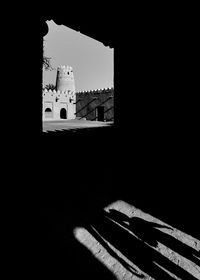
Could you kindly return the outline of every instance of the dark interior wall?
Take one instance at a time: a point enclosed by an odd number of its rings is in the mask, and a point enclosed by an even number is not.
[[[198,214],[199,198],[198,193],[199,177],[198,162],[199,156],[198,119],[194,113],[198,112],[197,91],[193,88],[197,77],[196,71],[189,61],[195,61],[192,39],[188,34],[186,26],[173,22],[171,17],[162,18],[163,14],[159,12],[160,18],[156,20],[152,13],[135,18],[130,14],[130,23],[121,20],[119,26],[114,19],[105,20],[103,24],[97,18],[91,25],[91,18],[88,25],[98,38],[111,38],[107,44],[115,47],[115,134],[105,131],[73,135],[59,133],[54,135],[42,135],[42,124],[41,120],[42,104],[42,48],[45,25],[37,13],[16,13],[10,19],[2,17],[2,49],[2,93],[2,104],[9,102],[9,115],[7,106],[2,105],[1,137],[3,171],[2,172],[3,195],[5,214],[10,214],[8,221],[10,228],[8,234],[12,255],[15,261],[19,259],[19,252],[24,252],[19,268],[24,261],[29,272],[36,271],[38,256],[42,264],[49,252],[40,254],[39,247],[44,243],[37,237],[41,234],[38,225],[38,210],[41,205],[58,208],[64,206],[64,198],[71,202],[70,208],[76,207],[76,197],[89,203],[96,197],[96,189],[106,197],[109,191],[111,199],[116,199],[115,194],[119,193],[119,198],[135,203],[139,207],[145,207],[146,212],[152,212],[162,220],[164,215],[170,224],[173,220],[175,226],[192,234],[198,231]],[[55,260],[55,256],[62,256],[61,250],[52,250],[47,259]],[[11,88],[12,100],[7,96],[8,88]],[[79,21],[76,25],[82,31],[83,22]],[[92,205],[90,212],[95,206],[95,198]],[[105,199],[99,207],[105,206]],[[66,179],[61,175],[67,172]],[[69,12],[65,21],[67,25]],[[68,215],[72,216],[69,208]],[[47,260],[46,267],[50,267]],[[90,190],[94,191],[92,197]],[[109,30],[113,30],[111,36]],[[114,173],[114,176],[106,176]]]
[[[87,25],[84,15],[75,24],[69,16],[55,15],[52,10],[46,16],[47,11],[40,17],[35,13],[25,13],[13,15],[11,21],[2,22],[2,26],[7,27],[1,32],[4,39],[2,55],[2,65],[3,73],[2,92],[7,92],[9,86],[12,90],[12,100],[9,104],[9,115],[5,106],[2,116],[6,116],[2,122],[2,128],[8,138],[5,144],[9,143],[8,156],[14,166],[20,165],[18,161],[22,159],[21,170],[26,171],[33,177],[39,166],[30,167],[40,156],[46,144],[46,137],[43,142],[41,117],[42,107],[42,55],[43,35],[47,31],[44,21],[48,19],[59,19],[60,24],[65,24],[83,31],[83,34],[90,35],[90,33],[84,33],[86,28],[101,40],[101,38],[109,39],[109,45],[114,46],[115,68],[114,84],[115,88],[115,124],[119,130],[120,144],[123,148],[122,156],[129,155],[132,161],[149,162],[149,165],[141,165],[141,170],[146,170],[156,178],[154,171],[162,167],[162,177],[173,183],[168,185],[168,196],[174,190],[175,182],[177,191],[174,197],[178,198],[183,186],[187,181],[187,188],[193,188],[193,194],[196,190],[194,182],[196,178],[195,156],[198,150],[197,119],[195,107],[198,103],[195,99],[197,92],[194,87],[195,68],[190,65],[194,51],[190,51],[189,42],[193,48],[191,35],[189,35],[184,21],[176,21],[176,18],[164,16],[163,12],[153,17],[151,13],[145,13],[143,8],[134,19],[129,13],[129,20],[117,21],[114,16],[104,21],[94,20],[91,25],[91,17]],[[124,162],[128,164],[124,171],[124,176],[128,176],[126,172],[130,166],[125,158],[119,162]],[[2,94],[3,105],[8,99],[8,95]],[[48,144],[50,150],[55,144],[50,139]],[[16,85],[20,85],[20,90],[16,90]],[[149,170],[154,166],[153,172]],[[154,165],[150,164],[152,159]],[[187,201],[187,194],[184,200]],[[175,176],[176,180],[171,179]]]
[[[55,143],[47,140],[43,141],[41,116],[42,108],[42,53],[43,35],[47,30],[44,21],[48,19],[59,19],[60,24],[65,24],[83,31],[83,34],[90,35],[84,31],[87,25],[88,30],[101,40],[109,38],[109,45],[114,46],[115,68],[114,84],[115,88],[115,124],[119,130],[120,145],[124,148],[121,154],[125,158],[119,161],[128,164],[124,170],[124,177],[129,176],[126,172],[130,167],[126,158],[127,153],[133,162],[140,162],[141,170],[147,170],[156,179],[155,170],[159,170],[162,166],[162,177],[173,183],[168,185],[167,192],[169,198],[176,182],[177,193],[173,196],[178,198],[184,185],[187,181],[187,188],[193,188],[193,194],[196,190],[194,182],[196,177],[195,157],[197,149],[197,131],[195,123],[197,119],[194,114],[198,111],[193,109],[198,102],[195,102],[195,90],[190,88],[194,85],[195,69],[188,64],[192,53],[187,48],[186,42],[187,28],[161,14],[156,17],[144,13],[134,17],[133,22],[123,21],[116,21],[114,17],[104,21],[94,20],[92,24],[80,19],[75,24],[71,17],[59,15],[55,16],[51,10],[50,15],[38,17],[33,13],[13,16],[10,25],[6,22],[8,28],[2,33],[7,42],[3,46],[3,56],[7,58],[2,66],[4,72],[3,91],[7,92],[8,87],[16,89],[16,85],[20,85],[20,91],[13,92],[10,104],[10,114],[1,114],[7,118],[1,123],[10,139],[6,140],[9,144],[9,154],[14,166],[18,166],[19,157],[23,161],[21,170],[29,172],[31,178],[40,166],[29,168],[40,156],[44,147],[49,145],[50,150]],[[2,99],[5,104],[7,100],[7,95],[3,94]],[[154,187],[155,192],[161,188]],[[7,34],[12,30],[12,36]],[[124,29],[118,29],[121,25]],[[175,176],[175,181],[171,178]]]
[[[186,227],[187,223],[194,232],[196,227],[184,219],[189,210],[185,206],[190,204],[190,215],[194,217],[198,201],[197,197],[193,194],[197,192],[196,182],[197,176],[196,156],[198,143],[196,108],[196,94],[194,78],[196,69],[192,63],[192,58],[194,46],[191,30],[187,27],[188,21],[184,18],[178,17],[179,11],[170,13],[170,17],[162,10],[158,12],[148,12],[144,6],[141,12],[133,11],[134,17],[129,14],[131,20],[124,20],[114,21],[114,26],[107,21],[100,24],[102,33],[95,26],[96,20],[93,25],[92,30],[96,29],[99,39],[105,31],[105,38],[110,35],[110,44],[114,46],[115,70],[114,82],[115,90],[115,123],[118,130],[117,138],[119,142],[115,147],[118,152],[118,159],[115,163],[115,170],[117,177],[123,184],[123,193],[130,193],[133,187],[136,195],[144,205],[149,205],[148,210],[156,209],[157,213],[164,211],[166,217],[176,217],[175,220]],[[114,30],[111,35],[109,30]]]

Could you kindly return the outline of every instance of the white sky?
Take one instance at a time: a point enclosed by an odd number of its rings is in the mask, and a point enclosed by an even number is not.
[[[52,21],[47,21],[49,28],[49,33],[44,37],[45,43],[44,41],[45,46],[44,51],[45,55],[52,58],[51,63],[56,70],[50,71],[43,71],[43,84],[45,85],[50,83],[55,84],[56,80],[57,66],[66,65],[72,66],[74,74],[76,91],[99,89],[113,86],[114,72],[114,49],[104,46],[102,43],[62,25],[57,25]]]

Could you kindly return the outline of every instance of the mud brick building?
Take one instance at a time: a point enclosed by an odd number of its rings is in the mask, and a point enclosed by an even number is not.
[[[113,121],[114,119],[114,88],[108,88],[106,89],[101,89],[88,91],[78,92],[76,94],[76,117],[82,118],[86,118],[87,120],[108,121]]]

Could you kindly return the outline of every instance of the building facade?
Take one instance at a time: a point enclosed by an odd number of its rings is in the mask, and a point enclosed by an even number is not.
[[[73,71],[71,66],[60,66],[57,70],[56,86],[56,90],[43,90],[43,120],[50,120],[73,119],[77,118],[89,120],[94,121],[114,121],[114,88],[100,89],[96,90],[76,92],[75,89],[75,84]]]

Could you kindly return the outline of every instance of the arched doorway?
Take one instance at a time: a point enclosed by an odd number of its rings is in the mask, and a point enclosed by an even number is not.
[[[63,107],[60,111],[60,118],[63,119],[67,119],[67,110],[64,108]]]
[[[45,111],[45,118],[53,118],[53,113],[51,109],[50,108],[46,108]]]

